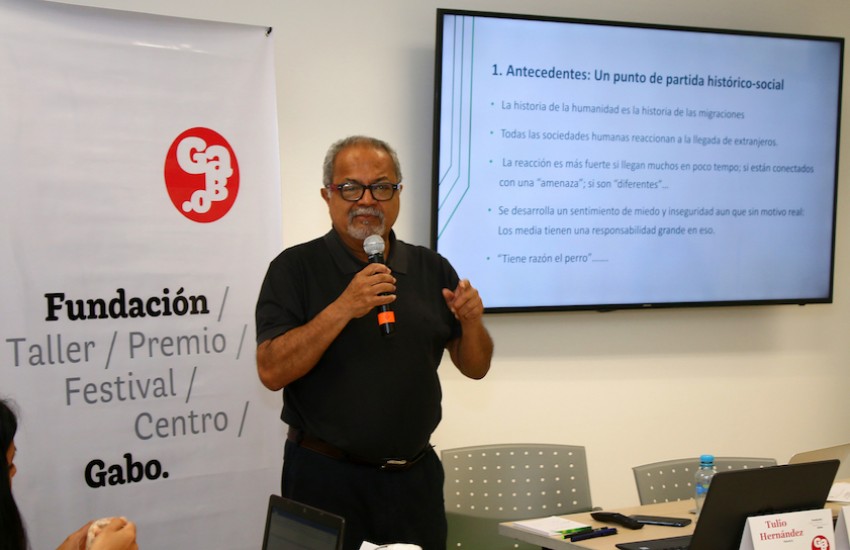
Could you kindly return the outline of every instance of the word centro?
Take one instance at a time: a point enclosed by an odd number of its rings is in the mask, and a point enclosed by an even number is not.
[[[109,299],[103,298],[88,298],[66,299],[66,294],[62,292],[46,293],[46,313],[45,321],[59,321],[62,314],[68,321],[155,317],[168,316],[204,315],[210,314],[206,295],[184,295],[184,288],[180,287],[172,296],[169,288],[163,288],[161,296],[151,296],[147,297],[127,296],[124,288],[116,288],[116,296]]]

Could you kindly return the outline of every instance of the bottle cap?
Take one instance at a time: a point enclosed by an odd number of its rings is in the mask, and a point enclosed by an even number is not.
[[[700,462],[703,464],[713,464],[714,462],[714,456],[710,454],[704,454],[700,456]]]

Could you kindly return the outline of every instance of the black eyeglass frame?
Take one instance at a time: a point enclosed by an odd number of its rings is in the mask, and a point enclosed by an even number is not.
[[[334,191],[338,191],[342,199],[351,202],[355,202],[361,200],[367,189],[375,200],[381,202],[390,200],[394,197],[396,192],[402,188],[401,182],[394,183],[388,182],[380,182],[367,185],[356,182],[347,181],[339,184],[329,184],[326,188]],[[391,189],[390,195],[386,198],[379,198],[372,189],[376,187],[381,188],[387,188]],[[360,187],[360,193],[355,197],[346,197],[344,194],[346,190],[350,192]]]

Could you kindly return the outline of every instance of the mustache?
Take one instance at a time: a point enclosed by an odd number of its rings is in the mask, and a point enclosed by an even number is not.
[[[349,222],[352,222],[356,216],[364,215],[377,217],[382,224],[384,220],[384,216],[383,212],[378,209],[374,207],[355,207],[350,210],[348,214],[348,218]]]

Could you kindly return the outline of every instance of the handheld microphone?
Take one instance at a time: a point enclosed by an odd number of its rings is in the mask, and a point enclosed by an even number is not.
[[[383,238],[378,235],[370,235],[363,241],[363,246],[368,258],[369,263],[376,263],[385,264],[383,253],[385,246]],[[378,324],[381,332],[385,336],[389,336],[394,332],[395,318],[394,313],[389,304],[384,304],[376,307]],[[382,293],[383,296],[388,293]]]

